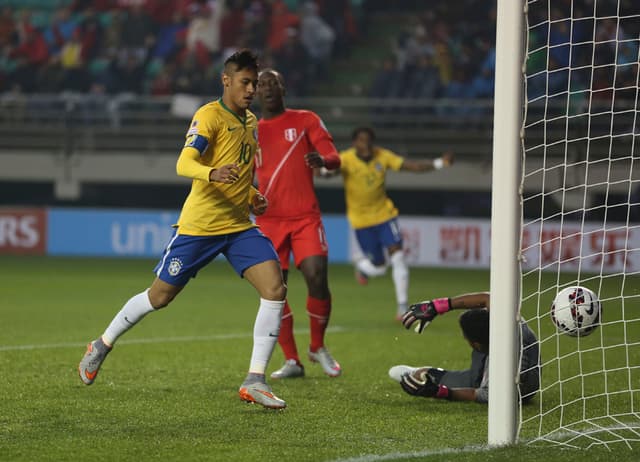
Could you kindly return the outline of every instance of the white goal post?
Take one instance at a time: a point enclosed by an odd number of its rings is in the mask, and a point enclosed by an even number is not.
[[[640,0],[497,0],[496,59],[492,192],[491,295],[488,436],[490,446],[521,442],[581,448],[622,444],[632,448],[640,444]],[[586,337],[572,337],[557,331],[550,317],[551,302],[560,290],[571,285],[586,286],[597,294],[603,305],[599,327]],[[517,325],[524,318],[538,337],[540,352],[540,389],[530,404],[521,404],[517,393],[521,350]]]
[[[522,0],[497,0],[496,47],[492,179],[491,254],[490,267],[490,303],[491,309],[490,324],[488,434],[488,443],[493,446],[514,443],[516,436],[516,424],[517,398],[515,381],[517,365],[517,320],[519,301],[519,278],[520,270],[518,262],[520,239],[518,232],[521,220],[519,190],[521,173],[520,166],[522,111],[522,70],[524,9]]]

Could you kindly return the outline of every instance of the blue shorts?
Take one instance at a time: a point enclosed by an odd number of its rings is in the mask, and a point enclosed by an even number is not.
[[[375,226],[368,227],[355,230],[355,234],[363,254],[375,265],[381,265],[385,263],[385,256],[384,249],[394,245],[402,245],[402,238],[398,224],[397,219],[395,218]]]
[[[158,278],[171,285],[180,286],[186,285],[190,278],[194,278],[199,270],[205,266],[222,253],[241,277],[246,269],[259,263],[270,260],[279,260],[270,240],[257,228],[251,228],[244,231],[224,235],[212,236],[194,236],[175,234],[167,246],[162,258],[156,266],[154,271]]]

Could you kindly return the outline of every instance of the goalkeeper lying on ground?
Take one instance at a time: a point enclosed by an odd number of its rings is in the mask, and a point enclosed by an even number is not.
[[[412,305],[402,319],[403,326],[408,329],[414,326],[417,333],[422,333],[435,317],[453,309],[465,309],[458,319],[463,335],[473,349],[470,368],[462,371],[449,371],[429,366],[421,367],[414,367],[403,365],[394,366],[389,371],[390,377],[400,383],[405,392],[415,396],[430,397],[460,401],[476,401],[482,403],[488,403],[489,363],[489,292],[460,295],[452,298],[441,298],[422,302]],[[520,329],[523,347],[520,368],[519,390],[521,399],[526,402],[533,397],[539,388],[539,345],[535,335],[525,322],[521,320]]]

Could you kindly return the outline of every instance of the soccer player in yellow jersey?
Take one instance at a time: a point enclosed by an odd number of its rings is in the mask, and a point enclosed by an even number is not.
[[[450,166],[453,161],[453,154],[448,152],[435,159],[414,160],[404,158],[387,149],[374,145],[375,133],[371,128],[363,127],[354,130],[352,137],[353,143],[352,147],[340,153],[341,163],[340,171],[344,180],[347,215],[363,254],[362,258],[356,262],[356,277],[361,284],[366,285],[369,277],[384,276],[387,266],[386,252],[391,266],[397,301],[397,319],[400,319],[407,309],[409,270],[405,260],[402,245],[402,237],[397,223],[398,210],[387,195],[385,188],[386,170],[421,172],[436,170]]]
[[[278,409],[286,407],[286,403],[275,395],[265,381],[265,371],[278,338],[281,315],[286,295],[286,289],[277,255],[271,243],[250,220],[250,211],[257,215],[264,213],[267,205],[265,198],[252,186],[254,159],[257,148],[256,118],[248,109],[256,92],[258,65],[256,56],[250,50],[240,50],[225,61],[222,77],[223,95],[219,100],[204,105],[195,113],[186,136],[186,141],[177,162],[177,174],[193,179],[191,190],[181,211],[176,230],[155,270],[156,277],[149,288],[129,299],[99,339],[90,343],[79,365],[79,374],[85,384],[92,385],[102,363],[118,338],[149,313],[167,306],[198,271],[222,253],[240,276],[248,280],[256,289],[260,296],[260,303],[253,331],[254,341],[249,371],[239,390],[240,399],[259,403],[265,407]]]

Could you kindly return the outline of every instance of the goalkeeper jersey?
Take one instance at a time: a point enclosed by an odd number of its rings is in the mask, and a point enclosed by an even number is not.
[[[183,206],[177,225],[179,234],[203,236],[228,234],[245,230],[255,226],[250,219],[249,206],[253,178],[254,158],[257,148],[257,118],[248,110],[245,117],[241,117],[226,106],[221,99],[202,106],[196,111],[186,136],[185,148],[196,148],[200,154],[199,163],[206,167],[200,170],[201,174],[192,181],[191,190]],[[209,171],[235,162],[239,167],[240,171],[238,180],[231,184],[208,182]]]
[[[520,334],[521,342],[523,347],[521,360],[519,365],[520,369],[519,388],[521,397],[525,402],[532,397],[536,393],[539,388],[540,382],[540,373],[539,366],[540,362],[539,355],[539,346],[538,341],[534,333],[524,321],[520,322]],[[488,403],[489,395],[489,359],[488,355],[484,364],[484,369],[481,383],[478,389],[476,389],[476,401],[482,403]]]
[[[386,193],[385,184],[386,170],[400,170],[404,161],[402,157],[385,148],[375,147],[373,157],[368,161],[363,160],[357,156],[355,148],[348,149],[340,153],[341,163],[341,172],[344,178],[345,198],[348,218],[353,228],[358,229],[378,225],[398,216],[398,210]]]

